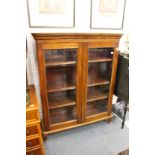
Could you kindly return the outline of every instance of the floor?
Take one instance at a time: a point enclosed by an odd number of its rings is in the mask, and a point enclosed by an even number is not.
[[[129,128],[125,125],[124,129],[121,129],[121,119],[114,115],[112,122],[108,124],[106,121],[104,121],[89,125],[62,132],[54,134],[48,136],[47,140],[45,142],[46,154],[49,155],[116,155],[120,152],[127,149],[129,146]]]

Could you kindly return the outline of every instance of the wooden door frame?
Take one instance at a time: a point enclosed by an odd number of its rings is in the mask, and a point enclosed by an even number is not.
[[[106,112],[103,115],[106,114],[110,116],[111,116],[112,108],[112,99],[114,90],[115,82],[116,73],[118,57],[118,49],[117,51],[118,41],[116,44],[116,41],[113,41],[106,44],[104,43],[106,42],[91,42],[83,43],[83,73],[82,90],[83,88],[82,97],[82,123],[87,122],[86,119],[86,115],[87,97],[87,89],[88,71],[88,54],[89,48],[113,48],[114,50],[112,65],[111,75],[110,84],[109,95],[108,104],[108,108]],[[100,114],[101,116],[102,117],[102,114]],[[93,117],[92,120],[94,120]],[[98,117],[97,115],[96,117]]]
[[[70,48],[68,49],[77,48],[77,64],[76,85],[76,97],[77,119],[78,123],[81,123],[82,121],[82,117],[81,119],[82,114],[81,107],[81,90],[80,90],[82,87],[82,44],[80,43],[61,42],[60,42],[58,43],[53,43],[47,44],[49,43],[42,44],[38,43],[37,46],[38,53],[37,55],[38,59],[39,71],[40,87],[41,99],[42,100],[43,118],[45,131],[47,131],[51,130],[49,116],[48,103],[46,82],[46,69],[44,59],[44,51],[42,50],[49,49],[63,49]],[[63,126],[65,126],[64,124]]]
[[[87,99],[87,88],[88,72],[88,43],[83,43],[83,49],[82,47],[83,51],[83,56],[82,63],[83,61],[82,66],[82,74],[83,72],[82,77],[83,80],[82,81],[82,123],[86,122],[85,121],[86,116],[85,118],[86,111]]]
[[[36,44],[37,46],[37,52],[38,50],[37,54],[38,62],[39,75],[40,87],[40,91],[42,106],[43,118],[43,122],[45,131],[48,131],[50,129],[49,118],[49,113],[47,105],[47,96],[46,79],[45,66],[44,57],[42,45],[44,44],[40,44],[38,43]]]
[[[117,68],[118,60],[118,48],[116,47],[114,47],[114,52],[113,56],[112,69],[111,77],[110,86],[109,96],[108,105],[108,114],[110,115],[112,111],[112,101],[114,92],[115,82]]]

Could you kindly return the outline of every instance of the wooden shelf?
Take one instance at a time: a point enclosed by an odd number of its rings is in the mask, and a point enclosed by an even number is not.
[[[76,102],[73,100],[69,98],[65,98],[67,99],[63,99],[60,101],[55,102],[57,101],[54,102],[49,102],[48,105],[49,110],[50,109],[54,109],[68,106],[76,105]]]
[[[57,85],[49,84],[47,85],[47,89],[48,93],[53,92],[67,90],[71,90],[76,88],[75,85],[71,84],[64,82],[66,83],[62,83],[59,85],[55,84]]]
[[[69,90],[77,88],[75,86],[75,78],[76,76],[74,72],[71,74],[69,74],[74,76],[71,77],[70,75],[70,77],[66,75],[65,68],[63,71],[62,67],[59,71],[61,72],[56,71],[58,72],[47,72],[47,92],[53,92],[65,90]],[[54,71],[53,69],[52,71]]]
[[[103,92],[98,92],[94,94],[88,94],[87,102],[90,102],[103,99],[107,99],[108,97],[108,93],[106,94],[101,93]]]
[[[56,124],[65,122],[73,120],[76,120],[76,113],[75,109],[72,108],[72,110],[70,110],[70,112],[65,109],[67,108],[63,108],[59,109],[55,109],[50,112],[50,124],[53,125],[51,124]]]
[[[48,67],[57,66],[61,66],[72,65],[76,64],[76,61],[64,61],[66,60],[62,61],[53,62],[49,61],[46,61],[45,66]]]
[[[107,109],[108,99],[107,101],[101,100],[97,101],[94,101],[89,104],[90,103],[87,103],[86,116],[90,116],[105,112],[107,111]]]
[[[77,120],[72,116],[68,117],[68,116],[64,114],[65,115],[61,115],[57,114],[59,115],[53,116],[51,114],[51,118],[52,118],[50,122],[52,122],[49,124],[53,125],[51,124],[57,124],[67,122],[73,120]]]
[[[102,79],[98,77],[99,78],[93,78],[95,79],[88,80],[88,86],[87,84],[88,87],[92,86],[101,85],[105,85],[110,83],[110,81],[103,79]]]
[[[97,62],[108,62],[113,60],[110,58],[104,58],[98,57],[96,58],[89,58],[91,59],[87,61],[90,63]]]

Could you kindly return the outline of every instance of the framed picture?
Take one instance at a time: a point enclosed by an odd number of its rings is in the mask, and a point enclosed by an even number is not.
[[[29,19],[29,26],[32,27],[53,27],[57,28],[74,27],[75,25],[75,0],[27,0],[28,13]]]
[[[126,0],[91,0],[91,15],[90,24],[90,28],[95,29],[122,29],[123,27],[124,18],[125,6]]]

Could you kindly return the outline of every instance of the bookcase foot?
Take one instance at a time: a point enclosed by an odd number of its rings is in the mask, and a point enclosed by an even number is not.
[[[43,134],[43,140],[46,141],[47,139],[47,135]]]
[[[108,118],[110,119],[107,119],[107,123],[110,123],[112,120],[112,118]]]

